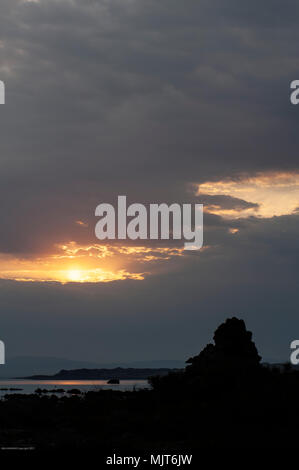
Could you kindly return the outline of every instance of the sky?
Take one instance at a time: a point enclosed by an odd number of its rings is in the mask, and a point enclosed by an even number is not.
[[[264,360],[288,360],[290,342],[299,337],[299,318],[297,314],[299,266],[297,260],[299,220],[298,108],[290,104],[290,82],[298,78],[299,4],[294,0],[240,3],[236,0],[187,0],[1,0],[0,12],[0,78],[6,84],[6,104],[0,107],[0,197],[1,217],[0,250],[0,338],[5,342],[7,355],[57,356],[100,362],[117,362],[160,359],[185,359],[198,353],[212,338],[215,328],[228,317],[237,316],[244,319]],[[117,195],[126,195],[130,203],[204,203],[204,247],[198,252],[183,252],[181,241],[99,241],[95,235],[95,207],[102,202],[116,204]]]

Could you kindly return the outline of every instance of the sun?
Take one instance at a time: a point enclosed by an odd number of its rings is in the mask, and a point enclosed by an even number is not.
[[[82,272],[80,270],[76,269],[71,269],[73,270],[69,270],[67,274],[69,280],[74,282],[78,282],[81,281],[82,277]]]

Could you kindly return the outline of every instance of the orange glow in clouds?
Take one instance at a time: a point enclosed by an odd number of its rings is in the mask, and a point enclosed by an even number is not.
[[[143,280],[145,276],[150,271],[143,266],[155,262],[167,260],[172,257],[181,255],[182,250],[175,248],[162,248],[111,246],[95,244],[93,245],[79,245],[74,242],[70,242],[67,244],[57,246],[54,254],[31,259],[23,259],[4,254],[0,255],[0,279],[8,279],[18,281],[38,282],[81,283],[112,282],[111,281],[131,279],[138,280]]]
[[[90,283],[118,281],[127,279],[142,280],[148,275],[162,269],[161,264],[175,257],[183,256],[184,248],[169,247],[135,246],[99,244],[80,245],[72,240],[64,244],[55,246],[51,254],[21,258],[12,255],[0,254],[0,279],[8,279],[18,281],[71,283]],[[293,172],[269,172],[258,174],[252,177],[246,176],[235,179],[227,179],[213,182],[209,181],[196,186],[196,192],[199,196],[203,194],[215,197],[209,205],[205,205],[205,211],[230,219],[245,218],[252,216],[263,218],[293,214],[299,211],[299,173]],[[230,235],[238,237],[239,229],[233,227],[228,229]],[[254,203],[257,207],[248,207],[237,200]],[[83,221],[77,219],[76,224],[84,228],[88,225]],[[233,200],[224,200],[219,197],[219,203],[216,196],[231,196]]]
[[[253,177],[245,177],[234,180],[227,180],[211,182],[206,182],[197,186],[197,195],[205,194],[212,196],[229,196],[252,203],[258,204],[257,208],[223,209],[221,205],[213,204],[205,206],[206,211],[212,213],[231,219],[252,216],[266,218],[277,216],[288,215],[293,213],[299,208],[299,173],[283,172],[271,172],[266,173],[260,173]]]

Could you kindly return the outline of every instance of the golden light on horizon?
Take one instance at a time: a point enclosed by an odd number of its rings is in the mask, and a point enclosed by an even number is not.
[[[73,269],[67,272],[69,273],[67,274],[70,281],[77,282],[81,282],[79,281],[83,279],[82,272],[80,270],[76,269]]]
[[[251,203],[256,204],[256,207],[251,207],[227,208],[221,207],[221,203],[213,203],[205,205],[205,210],[210,213],[216,214],[229,219],[244,218],[252,216],[263,218],[269,218],[275,216],[289,215],[295,213],[299,207],[299,173],[283,172],[264,172],[252,177],[246,176],[235,179],[228,179],[214,182],[210,181],[197,185],[197,195],[222,196],[228,196]]]
[[[62,284],[73,283],[92,283],[117,281],[130,279],[137,280],[142,280],[150,273],[149,269],[144,270],[144,265],[168,260],[172,257],[181,255],[183,250],[178,248],[158,247],[154,248],[146,247],[132,247],[101,245],[80,245],[73,241],[62,245],[57,245],[53,254],[30,258],[20,258],[0,253],[0,279],[4,279],[25,282],[57,282]]]

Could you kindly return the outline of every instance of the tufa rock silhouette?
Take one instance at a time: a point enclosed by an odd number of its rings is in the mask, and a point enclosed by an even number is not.
[[[163,377],[151,377],[149,381],[154,390],[167,393],[171,392],[173,396],[178,392],[181,393],[199,393],[211,396],[218,393],[218,390],[222,390],[234,387],[251,381],[256,376],[262,373],[261,358],[252,339],[252,333],[246,329],[245,321],[234,317],[228,319],[216,329],[213,339],[215,344],[209,344],[197,355],[188,359],[185,370],[170,373]]]
[[[209,344],[202,350],[200,354],[187,360],[186,363],[190,364],[186,369],[186,373],[193,374],[202,373],[207,370],[212,370],[224,373],[232,372],[253,370],[259,367],[261,356],[259,356],[255,343],[252,340],[252,333],[246,330],[246,326],[243,320],[234,317],[227,320],[216,329],[213,337],[215,344]]]

